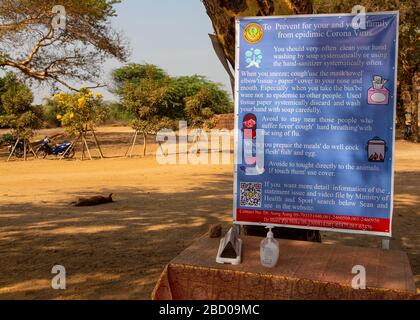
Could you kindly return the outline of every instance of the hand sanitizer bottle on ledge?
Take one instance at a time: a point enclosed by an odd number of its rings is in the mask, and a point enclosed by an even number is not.
[[[273,227],[266,227],[270,230],[269,231],[266,238],[261,242],[260,249],[260,254],[261,264],[265,267],[269,268],[273,268],[276,266],[279,256],[279,246],[278,242],[274,237],[272,230]]]

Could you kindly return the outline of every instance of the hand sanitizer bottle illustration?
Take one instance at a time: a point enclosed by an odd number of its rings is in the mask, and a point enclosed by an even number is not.
[[[269,230],[267,236],[268,237],[263,240],[262,241],[260,247],[260,254],[261,264],[265,267],[270,268],[274,268],[276,265],[278,261],[279,255],[279,244],[277,240],[274,237],[272,230],[273,227],[267,227]]]
[[[374,76],[373,79],[373,85],[368,91],[368,104],[379,105],[387,105],[389,101],[389,90],[385,87],[383,86],[388,82],[380,76]]]

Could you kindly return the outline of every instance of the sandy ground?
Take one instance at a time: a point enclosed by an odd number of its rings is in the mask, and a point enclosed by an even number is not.
[[[120,158],[126,151],[131,132],[128,128],[100,128],[98,135],[108,159],[91,161],[58,161],[54,159],[4,162],[4,153],[0,158],[0,299],[148,299],[156,281],[165,265],[198,237],[207,231],[209,224],[221,221],[227,225],[231,220],[232,190],[232,165],[171,165],[159,166],[152,153],[156,148],[155,144],[149,148],[150,154],[145,158],[136,157],[132,159]],[[420,196],[420,145],[398,141],[396,159],[394,235],[391,248],[402,249],[408,253],[417,282],[420,289],[420,238],[419,234]],[[358,246],[380,246],[380,238],[342,234],[323,233],[323,241],[327,243],[340,243]],[[80,196],[103,194],[114,193],[116,202],[108,205],[88,208],[74,208],[68,204]],[[67,291],[51,290],[51,267],[57,264],[65,266],[67,273]],[[58,130],[49,130],[39,135],[52,134]],[[135,151],[141,152],[141,145]]]

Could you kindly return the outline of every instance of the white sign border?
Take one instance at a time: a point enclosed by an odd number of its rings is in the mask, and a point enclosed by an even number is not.
[[[394,81],[394,95],[393,118],[392,164],[391,183],[391,199],[390,222],[390,232],[372,232],[364,230],[341,229],[335,228],[326,228],[311,226],[302,226],[279,224],[273,224],[237,221],[237,190],[238,182],[237,178],[238,173],[237,168],[238,151],[239,117],[239,101],[238,97],[239,89],[240,42],[241,31],[240,28],[240,22],[244,20],[257,20],[261,21],[269,19],[287,18],[302,18],[328,17],[357,16],[353,13],[337,14],[316,14],[294,15],[264,16],[240,17],[235,17],[235,74],[234,121],[235,126],[234,131],[234,181],[233,186],[234,190],[233,197],[233,225],[240,225],[263,226],[283,227],[296,229],[325,231],[332,232],[378,236],[392,237],[392,228],[394,208],[395,154],[396,123],[395,119],[396,115],[397,101],[397,86],[398,64],[399,38],[399,11],[386,11],[382,12],[374,12],[366,13],[367,16],[376,15],[396,15],[396,38],[395,63],[394,68],[395,72]]]

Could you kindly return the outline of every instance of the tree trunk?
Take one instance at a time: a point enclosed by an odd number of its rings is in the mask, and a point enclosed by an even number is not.
[[[248,16],[264,16],[281,15],[308,14],[312,13],[312,4],[311,0],[203,0],[203,3],[212,22],[217,38],[224,50],[226,58],[230,63],[232,67],[235,65],[235,17]]]
[[[26,138],[23,138],[24,152],[23,150],[24,154],[24,161],[28,160],[27,159],[27,145]]]
[[[145,157],[147,152],[147,133],[144,133],[143,131],[143,157]]]
[[[212,22],[218,40],[223,49],[226,59],[234,69],[235,63],[235,18],[243,16],[266,16],[281,15],[308,14],[312,14],[312,4],[311,0],[203,0],[203,3]],[[321,242],[321,237],[319,231],[293,229],[287,228],[275,228],[275,237],[288,239]],[[258,236],[264,237],[267,232],[263,227],[244,226],[244,230],[247,235]]]
[[[412,124],[413,140],[417,142],[419,141],[419,128],[418,126],[419,116],[418,114],[420,102],[420,71],[416,72],[412,80],[412,108],[413,119]]]

